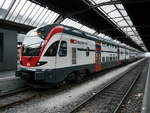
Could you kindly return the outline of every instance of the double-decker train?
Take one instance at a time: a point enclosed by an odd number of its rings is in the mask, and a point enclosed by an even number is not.
[[[60,82],[66,79],[78,78],[82,72],[86,74],[100,71],[109,68],[125,63],[132,61],[136,59],[140,56],[141,52],[133,48],[124,46],[117,43],[111,40],[107,40],[102,38],[82,31],[75,28],[63,25],[57,24],[50,24],[52,25],[47,25],[43,27],[37,28],[32,30],[27,33],[21,47],[20,52],[20,61],[21,67],[16,71],[16,75],[28,81],[34,81],[38,83],[42,83],[55,84]]]

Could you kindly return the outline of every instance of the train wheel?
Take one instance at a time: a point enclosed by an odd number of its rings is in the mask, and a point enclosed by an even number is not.
[[[76,82],[80,82],[82,80],[83,76],[80,72],[75,72],[75,76],[76,74],[75,79]]]
[[[89,76],[90,75],[90,71],[88,69],[84,69],[83,72],[85,75],[85,76]]]
[[[69,74],[65,80],[67,83],[72,82],[74,82],[76,78],[76,74],[77,73],[73,72]]]

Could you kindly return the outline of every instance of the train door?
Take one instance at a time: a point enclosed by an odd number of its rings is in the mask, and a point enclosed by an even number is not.
[[[66,67],[68,67],[71,65],[69,63],[71,62],[67,59],[69,59],[69,50],[68,52],[69,47],[67,46],[69,46],[68,41],[62,38],[59,45],[58,52],[56,59],[56,63],[55,74],[55,78],[57,82],[64,80],[65,76],[66,76],[66,72],[68,71]]]
[[[102,69],[101,64],[101,42],[97,41],[99,42],[96,42],[96,46],[95,59],[95,63],[96,65],[95,66],[96,72],[101,70]]]
[[[59,46],[58,50],[58,54],[56,58],[56,68],[59,68],[68,67],[69,63],[68,62],[68,56],[69,58],[68,51],[68,44],[66,40],[61,40]]]
[[[117,64],[119,64],[120,60],[120,48],[118,46],[117,53]]]

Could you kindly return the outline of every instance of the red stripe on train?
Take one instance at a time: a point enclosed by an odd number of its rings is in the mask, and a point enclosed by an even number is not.
[[[102,70],[103,68],[100,64],[96,64],[95,67],[95,71],[97,72]]]
[[[45,40],[45,43],[42,48],[39,56],[41,56],[47,44],[54,34],[59,33],[65,32],[64,31],[64,27],[62,26],[56,26],[58,27],[54,27],[48,35]]]

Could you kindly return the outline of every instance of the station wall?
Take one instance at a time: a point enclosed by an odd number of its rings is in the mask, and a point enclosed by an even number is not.
[[[11,70],[12,70],[16,69],[17,65],[17,32],[15,31],[8,30],[0,28],[0,71]]]

